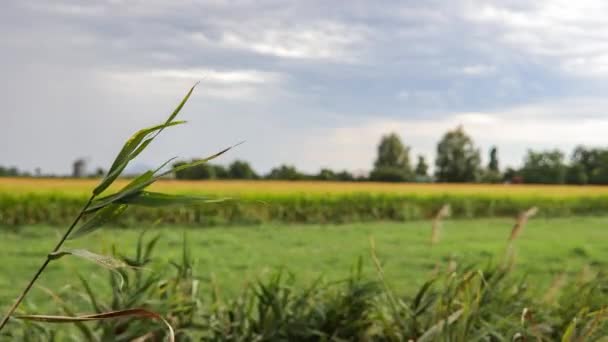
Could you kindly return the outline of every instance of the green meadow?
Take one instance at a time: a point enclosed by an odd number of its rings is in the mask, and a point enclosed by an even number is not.
[[[201,280],[201,294],[205,297],[213,286],[229,297],[239,293],[244,287],[281,269],[294,273],[296,284],[304,286],[322,277],[327,281],[338,281],[348,276],[360,257],[363,263],[363,273],[373,279],[378,276],[370,255],[370,240],[374,242],[376,252],[384,270],[387,282],[399,293],[411,294],[439,268],[445,270],[451,263],[479,265],[491,261],[499,263],[506,250],[507,240],[514,223],[511,219],[448,220],[442,224],[439,244],[430,246],[431,223],[425,220],[401,223],[363,223],[339,225],[265,225],[241,227],[234,226],[203,229],[174,226],[153,227],[145,234],[150,238],[157,234],[163,235],[157,246],[150,272],[161,270],[170,271],[169,260],[180,260],[184,236],[196,262],[194,275]],[[514,248],[516,255],[516,273],[527,278],[540,291],[545,288],[559,275],[575,275],[585,268],[603,266],[608,258],[608,247],[605,243],[608,239],[608,217],[570,217],[550,219],[540,218],[532,219],[525,227]],[[61,227],[39,226],[25,226],[16,230],[6,229],[0,230],[0,302],[3,307],[7,306],[33,274],[62,231]],[[78,258],[65,257],[61,262],[53,263],[43,275],[27,301],[43,307],[54,307],[47,290],[60,291],[68,286],[79,287],[78,273],[89,279],[96,291],[108,291],[108,271]],[[100,254],[132,255],[143,227],[126,229],[114,228],[104,229],[78,240],[68,242],[67,248],[86,248]]]

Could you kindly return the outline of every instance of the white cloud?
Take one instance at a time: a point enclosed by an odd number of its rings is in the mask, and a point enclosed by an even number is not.
[[[225,84],[261,84],[276,83],[282,80],[281,74],[274,72],[266,72],[255,70],[236,70],[220,71],[212,69],[207,69],[198,68],[194,69],[165,69],[131,73],[140,75],[139,76],[158,78],[180,79],[199,80],[203,79],[207,82]]]
[[[489,75],[495,73],[497,67],[489,65],[477,64],[475,65],[471,65],[465,66],[460,69],[460,73],[461,73],[468,76],[482,76]]]
[[[502,29],[499,36],[504,42],[526,53],[540,57],[557,59],[558,67],[571,74],[582,76],[608,76],[608,42],[605,38],[608,33],[608,23],[605,19],[605,15],[608,11],[608,3],[603,1],[587,0],[572,1],[564,0],[544,0],[527,3],[526,7],[509,7],[500,2],[480,4],[475,2],[465,7],[465,18],[477,22],[496,25]]]
[[[302,25],[294,27],[293,23],[287,23],[283,25],[271,25],[263,22],[255,24],[243,25],[244,29],[231,28],[222,33],[221,44],[227,47],[248,50],[262,54],[285,58],[306,59],[335,60],[349,62],[356,60],[357,56],[354,48],[364,42],[364,31],[335,22],[327,22]]]
[[[119,85],[128,89],[146,89],[162,91],[168,89],[183,89],[185,84],[193,84],[199,81],[203,82],[205,96],[234,100],[260,100],[278,85],[285,80],[283,75],[277,72],[270,72],[255,70],[227,70],[223,71],[205,68],[194,68],[190,69],[170,69],[134,71],[116,71],[100,73],[100,77],[106,79],[110,84]]]

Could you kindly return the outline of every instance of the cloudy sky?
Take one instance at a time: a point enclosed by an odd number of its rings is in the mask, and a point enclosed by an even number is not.
[[[154,165],[172,156],[187,158],[204,156],[241,140],[248,141],[221,160],[247,159],[263,173],[279,163],[289,163],[309,172],[324,167],[355,170],[370,169],[380,135],[395,130],[414,153],[433,158],[436,142],[445,131],[462,123],[485,154],[491,145],[498,145],[502,164],[519,165],[527,147],[571,149],[575,144],[608,145],[608,39],[608,1],[326,1],[246,0],[241,1],[149,0],[62,1],[34,0],[4,0],[0,6],[0,165],[14,165],[31,170],[38,167],[47,172],[68,173],[75,157],[86,157],[91,166],[107,165],[127,137],[136,129],[158,123],[170,112],[194,81],[202,81],[181,116],[190,124],[168,130],[139,161],[140,165]]]

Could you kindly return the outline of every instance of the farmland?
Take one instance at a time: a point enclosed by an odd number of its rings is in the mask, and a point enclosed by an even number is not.
[[[221,181],[217,180],[209,181],[189,181],[161,180],[152,185],[151,190],[172,193],[203,194],[254,196],[259,195],[291,196],[301,194],[305,194],[310,196],[331,194],[338,195],[363,193],[370,194],[412,195],[427,196],[449,195],[456,196],[475,196],[528,198],[532,197],[561,199],[579,197],[608,197],[608,187],[604,186],[537,185],[497,184],[483,184],[391,183],[361,182],[287,181],[251,181],[237,180]],[[23,194],[58,194],[64,196],[82,197],[88,195],[93,188],[99,183],[99,179],[73,179],[51,178],[46,179],[26,178],[0,178],[0,193]],[[128,180],[118,180],[111,189],[116,189],[127,184]]]
[[[565,217],[573,215],[608,215],[608,188],[589,186],[546,186],[512,185],[349,183],[315,182],[237,181],[188,182],[165,180],[152,186],[153,190],[159,191],[230,199],[220,203],[182,207],[175,210],[168,208],[130,208],[119,223],[124,226],[135,223],[148,224],[161,220],[167,224],[178,224],[194,226],[211,226],[274,223],[297,224],[328,224],[387,221],[403,222],[430,218],[444,203],[452,206],[452,218],[471,218],[512,217],[532,206],[540,207],[539,215],[546,217]],[[44,224],[65,225],[76,215],[97,180],[40,179],[0,179],[0,223],[10,226],[19,226],[29,224]],[[124,185],[125,181],[121,179],[115,188]]]
[[[197,182],[162,180],[153,186],[154,191],[231,199],[224,202],[162,208],[129,208],[123,219],[78,240],[67,240],[65,250],[83,249],[125,260],[139,260],[135,252],[140,234],[145,228],[148,240],[160,233],[152,262],[132,269],[120,268],[127,285],[118,285],[118,276],[86,260],[68,256],[51,263],[21,307],[21,312],[50,313],[96,312],[135,306],[148,307],[171,320],[176,330],[195,322],[188,336],[207,336],[206,340],[233,340],[234,336],[274,341],[276,336],[295,336],[307,330],[313,336],[350,336],[368,334],[397,341],[431,332],[446,317],[468,312],[449,329],[463,336],[474,334],[512,336],[527,331],[519,316],[529,307],[538,310],[542,326],[551,326],[541,333],[535,326],[529,336],[544,335],[548,341],[567,334],[574,317],[588,323],[587,311],[601,316],[605,302],[603,273],[608,255],[603,242],[608,238],[608,187],[493,185],[407,184],[253,181]],[[88,193],[99,180],[37,179],[0,179],[0,275],[0,307],[6,308],[35,271],[85,201]],[[508,245],[516,214],[535,205],[540,212],[525,225],[513,245]],[[438,244],[431,244],[431,219],[445,203],[451,206],[451,217],[443,221]],[[75,327],[40,326],[46,334],[78,336]],[[122,328],[120,319],[111,325],[87,325],[98,334],[105,330],[114,333]],[[21,339],[30,327],[13,325],[7,332],[12,339]],[[589,324],[577,336],[597,336],[606,332]],[[165,333],[154,321],[142,323],[141,331]],[[138,290],[138,281],[152,278],[153,287]],[[190,250],[191,259],[183,257],[184,239]],[[417,311],[416,298],[423,298],[423,311]],[[426,283],[440,279],[426,295]],[[174,318],[188,311],[185,322]],[[109,192],[125,185],[121,179]],[[142,336],[135,326],[131,336]],[[232,333],[234,326],[243,327],[243,331]],[[81,283],[80,276],[88,282],[88,289]]]

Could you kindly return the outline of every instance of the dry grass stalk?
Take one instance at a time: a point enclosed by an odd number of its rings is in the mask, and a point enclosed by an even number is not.
[[[435,245],[439,242],[441,225],[442,220],[450,216],[451,212],[450,204],[446,204],[442,206],[433,219],[432,226],[431,241],[431,245]]]
[[[509,238],[509,241],[513,241],[520,235],[528,220],[538,212],[538,208],[537,207],[533,207],[523,212],[519,215],[515,224],[511,232],[511,234]]]
[[[547,303],[555,303],[557,297],[562,288],[566,285],[566,276],[564,273],[560,273],[555,277],[545,295],[542,299]]]

